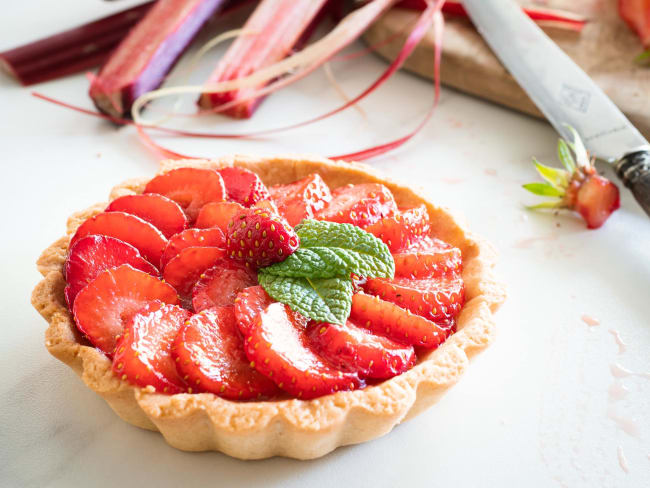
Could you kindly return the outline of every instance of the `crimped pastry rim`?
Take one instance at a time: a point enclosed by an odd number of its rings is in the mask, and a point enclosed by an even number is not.
[[[260,459],[278,455],[300,459],[318,458],[339,446],[363,442],[384,435],[400,422],[411,418],[437,401],[445,390],[455,383],[466,367],[471,356],[487,347],[496,332],[493,315],[505,298],[504,288],[492,274],[497,257],[491,245],[469,232],[448,210],[436,206],[415,190],[380,176],[366,165],[306,156],[251,157],[238,155],[211,160],[162,161],[160,173],[182,166],[217,168],[234,165],[256,171],[267,185],[292,182],[317,171],[332,188],[349,183],[374,182],[385,184],[393,193],[399,205],[425,204],[432,220],[432,233],[462,250],[467,301],[458,319],[457,332],[438,348],[427,355],[412,369],[378,385],[351,392],[340,392],[308,401],[295,399],[257,402],[232,402],[208,393],[165,395],[133,386],[113,375],[110,360],[82,339],[67,308],[63,295],[64,281],[62,270],[70,237],[85,219],[104,210],[106,203],[97,204],[73,215],[68,220],[67,233],[44,251],[36,264],[44,278],[33,291],[32,304],[50,324],[45,333],[45,343],[50,353],[73,369],[90,389],[101,395],[122,419],[139,427],[160,431],[171,446],[188,451],[216,450],[241,459]],[[141,192],[148,178],[126,181],[112,189],[110,199]]]

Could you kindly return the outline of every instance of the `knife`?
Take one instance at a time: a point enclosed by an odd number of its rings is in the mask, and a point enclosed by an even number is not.
[[[574,127],[581,136],[590,154],[613,165],[617,175],[630,190],[645,212],[650,216],[650,144],[598,86],[531,20],[523,13],[519,5],[513,0],[463,0],[463,4],[476,28],[500,60],[553,126],[566,140],[573,140],[567,124]]]

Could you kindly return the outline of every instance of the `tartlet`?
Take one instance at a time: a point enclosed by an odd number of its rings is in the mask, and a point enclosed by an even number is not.
[[[107,203],[98,204],[69,217],[66,236],[59,239],[44,251],[36,264],[44,278],[36,287],[32,296],[32,304],[49,323],[44,341],[50,353],[73,369],[89,388],[101,396],[122,419],[141,428],[160,431],[168,444],[181,450],[192,451],[214,450],[242,459],[259,459],[275,456],[308,459],[320,457],[340,446],[364,442],[386,434],[396,425],[415,416],[436,402],[446,390],[458,380],[473,355],[482,350],[492,341],[495,331],[493,315],[505,298],[504,286],[494,278],[495,253],[491,245],[470,232],[446,209],[436,206],[417,191],[384,178],[367,166],[355,163],[300,156],[262,158],[234,156],[210,161],[163,161],[160,173],[181,167],[220,168],[235,166],[248,169],[256,173],[266,185],[286,184],[315,173],[319,174],[332,189],[352,183],[380,183],[389,188],[400,206],[425,204],[431,221],[431,234],[459,248],[462,253],[466,301],[457,319],[455,332],[437,349],[419,355],[418,363],[410,370],[378,384],[354,391],[339,392],[310,400],[297,399],[243,402],[229,401],[209,393],[183,393],[172,395],[156,393],[152,387],[138,388],[113,374],[110,359],[90,344],[78,331],[64,296],[65,281],[63,271],[70,239],[82,222],[103,210]],[[116,186],[110,194],[110,201],[122,196],[142,193],[147,179],[133,179]]]

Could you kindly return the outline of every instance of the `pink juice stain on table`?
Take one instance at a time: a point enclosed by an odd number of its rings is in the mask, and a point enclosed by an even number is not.
[[[582,314],[581,319],[582,321],[589,326],[596,326],[600,325],[600,321],[596,318],[587,314]]]
[[[535,243],[540,242],[547,242],[556,240],[559,234],[553,233],[552,234],[533,237],[526,238],[516,241],[512,246],[519,249],[528,249],[532,247]]]
[[[614,329],[609,329],[609,333],[612,334],[619,348],[618,353],[622,354],[626,351],[627,347],[627,343],[623,341],[618,330]]]
[[[625,473],[629,473],[629,465],[626,457],[623,450],[622,446],[619,445],[617,448],[617,453],[619,464],[621,468]]]

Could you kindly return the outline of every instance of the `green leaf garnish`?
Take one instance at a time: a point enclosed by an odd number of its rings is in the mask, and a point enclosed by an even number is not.
[[[564,193],[563,189],[567,187],[569,180],[569,173],[564,170],[547,166],[540,163],[534,158],[532,158],[538,172],[548,183],[559,191]]]
[[[523,189],[524,188],[534,194],[541,196],[545,196],[560,197],[564,195],[564,192],[560,190],[548,183],[529,183],[523,185]]]
[[[295,229],[300,239],[300,247],[283,261],[259,270],[258,281],[271,297],[286,304],[293,310],[315,320],[343,324],[349,315],[353,289],[350,274],[366,277],[379,277],[392,278],[394,274],[394,261],[388,247],[377,237],[353,225],[305,219]]]
[[[558,157],[565,167],[567,171],[571,174],[575,172],[576,168],[576,164],[567,144],[563,139],[558,139]]]

